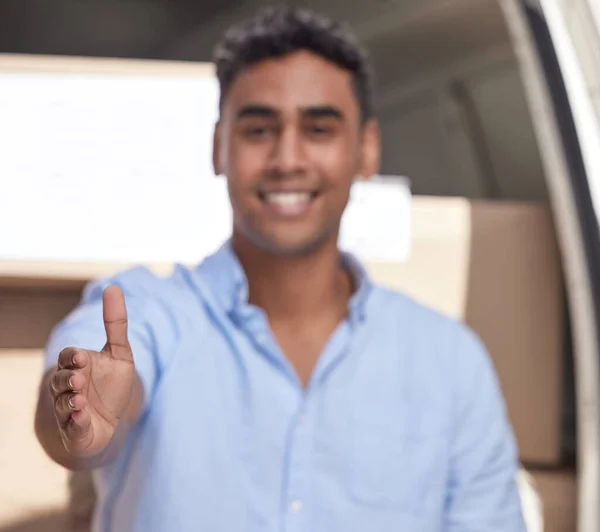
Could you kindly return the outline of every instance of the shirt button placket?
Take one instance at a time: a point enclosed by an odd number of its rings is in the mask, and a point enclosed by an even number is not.
[[[293,437],[291,438],[288,468],[288,499],[285,532],[302,532],[310,529],[310,524],[307,520],[310,502],[309,495],[310,455],[312,444],[312,429],[309,415],[304,409],[296,417]]]

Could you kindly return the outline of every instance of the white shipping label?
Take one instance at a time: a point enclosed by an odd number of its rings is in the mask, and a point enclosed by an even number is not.
[[[349,204],[344,214],[340,233],[340,247],[352,253],[365,262],[402,262],[408,259],[410,251],[411,193],[408,179],[394,176],[381,176],[367,180],[356,181],[353,186]]]

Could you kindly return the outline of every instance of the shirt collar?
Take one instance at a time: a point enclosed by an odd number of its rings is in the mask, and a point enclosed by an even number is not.
[[[228,313],[244,311],[248,304],[248,283],[245,273],[239,260],[229,240],[220,247],[218,251],[204,260],[196,269],[194,276],[206,282],[203,283],[211,292]],[[366,315],[367,300],[372,287],[371,281],[364,267],[355,257],[348,253],[342,253],[342,259],[348,268],[354,280],[356,289],[349,302],[349,319],[352,324],[363,321]]]

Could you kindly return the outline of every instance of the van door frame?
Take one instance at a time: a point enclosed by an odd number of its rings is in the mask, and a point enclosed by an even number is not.
[[[578,532],[597,532],[600,528],[600,233],[588,175],[581,148],[581,132],[577,128],[573,115],[572,99],[565,86],[564,71],[556,51],[552,32],[547,22],[541,0],[500,0],[520,69],[542,158],[562,256],[573,337],[577,416],[578,462]]]

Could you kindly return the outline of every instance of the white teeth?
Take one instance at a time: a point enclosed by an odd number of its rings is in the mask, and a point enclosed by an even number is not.
[[[267,193],[265,196],[266,202],[274,204],[284,206],[290,206],[299,205],[305,203],[309,201],[311,196],[310,193],[302,192],[278,192],[276,193]]]

